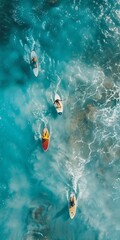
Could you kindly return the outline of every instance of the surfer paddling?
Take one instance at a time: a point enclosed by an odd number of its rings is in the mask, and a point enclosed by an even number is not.
[[[58,114],[61,115],[63,111],[63,106],[62,101],[59,95],[57,93],[55,94],[54,105]]]
[[[72,194],[70,195],[69,204],[69,214],[71,219],[73,219],[76,213],[76,202],[77,204],[76,198],[74,194]]]
[[[60,100],[61,101],[63,100],[57,99],[54,101],[54,103],[56,106],[56,108],[61,108]]]
[[[73,207],[75,205],[75,201],[74,196],[71,196],[70,199],[70,207]]]
[[[35,68],[37,68],[37,57],[33,57],[32,60],[32,62]]]

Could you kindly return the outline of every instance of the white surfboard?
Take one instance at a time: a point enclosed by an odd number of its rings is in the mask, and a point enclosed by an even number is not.
[[[73,192],[70,196],[69,203],[69,214],[71,219],[73,219],[76,213],[77,201],[75,196]],[[74,197],[74,204],[71,204],[71,199],[73,199]]]
[[[36,53],[37,52],[33,51],[31,53],[30,59],[31,58],[32,69],[35,76],[37,77],[39,72],[38,58]],[[32,60],[34,57],[37,58],[37,61],[35,65],[32,63]]]
[[[55,95],[54,105],[56,109],[56,110],[59,115],[63,113],[63,106],[62,101],[60,97],[56,92]],[[58,100],[58,103],[56,102],[55,101]]]

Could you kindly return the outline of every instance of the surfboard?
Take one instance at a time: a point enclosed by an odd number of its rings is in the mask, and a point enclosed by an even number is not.
[[[59,103],[58,104],[55,102],[54,101],[54,105],[58,114],[61,115],[63,112],[63,105],[60,97],[56,92],[55,95],[55,101],[57,100],[59,100]]]
[[[76,213],[76,209],[77,201],[75,196],[73,192],[70,196],[69,203],[69,214],[71,219],[73,219]],[[74,205],[71,205],[71,200],[70,202],[71,198],[74,198]]]
[[[37,55],[35,51],[32,51],[31,53],[30,60],[31,58],[31,63],[33,72],[36,77],[38,76],[39,70],[38,59]],[[32,61],[33,58],[37,58],[37,62],[34,64]]]
[[[47,128],[44,128],[42,132],[42,147],[44,151],[47,151],[49,146],[50,140],[50,134]]]

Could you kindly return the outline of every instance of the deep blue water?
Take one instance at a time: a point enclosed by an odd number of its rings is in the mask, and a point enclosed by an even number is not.
[[[1,58],[0,67],[0,240],[104,240],[120,240],[120,108],[119,104],[120,90],[120,0],[115,0],[38,0],[25,0],[0,0],[0,54]],[[45,154],[42,149],[40,135],[44,124],[50,128],[51,140],[49,149]],[[75,218],[71,220],[68,213],[68,200],[71,192],[75,192],[77,199],[77,210]],[[39,75],[37,79],[33,74],[30,64],[30,53],[34,49],[39,57]],[[57,115],[53,105],[54,94],[57,90],[63,100],[64,110],[62,117]]]

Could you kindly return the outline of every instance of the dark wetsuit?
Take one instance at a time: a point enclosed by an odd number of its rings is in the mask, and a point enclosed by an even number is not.
[[[36,62],[33,58],[32,60],[33,68],[37,68],[37,60]]]
[[[73,199],[71,202],[70,200],[70,205],[72,208],[75,204]]]
[[[59,104],[59,99],[57,99],[54,101],[54,105],[55,103]]]

